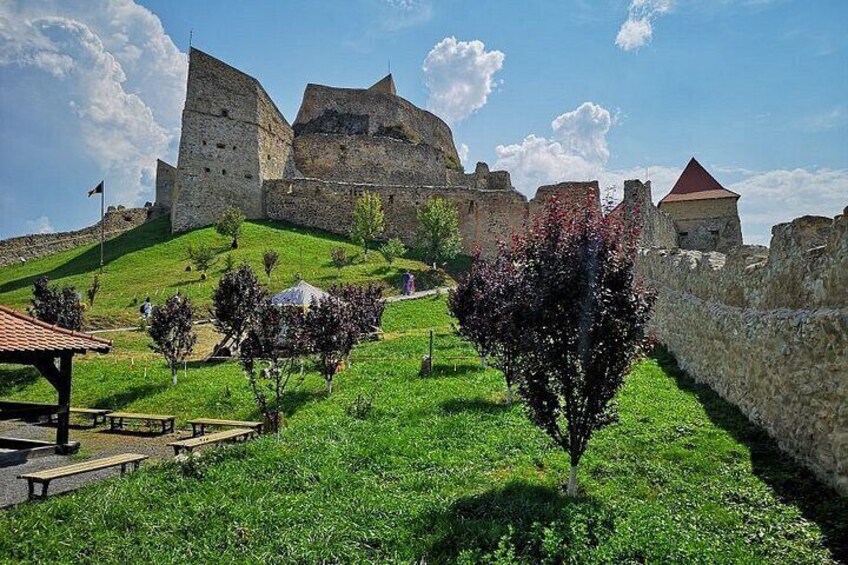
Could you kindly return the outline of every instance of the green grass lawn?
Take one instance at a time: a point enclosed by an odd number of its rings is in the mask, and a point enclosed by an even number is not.
[[[178,291],[190,296],[198,308],[197,317],[206,317],[213,290],[225,267],[225,258],[229,253],[237,264],[247,261],[273,293],[295,284],[297,272],[309,282],[323,288],[338,283],[384,282],[392,293],[399,292],[402,273],[408,269],[416,275],[418,289],[422,289],[452,282],[449,275],[431,273],[422,262],[412,259],[397,259],[391,267],[378,252],[370,252],[367,262],[363,260],[361,249],[337,236],[271,221],[245,222],[238,249],[230,251],[228,239],[219,235],[210,227],[172,236],[168,218],[160,218],[110,240],[105,245],[105,273],[100,277],[101,289],[93,307],[85,313],[87,327],[111,327],[137,323],[139,304],[149,295],[157,304]],[[75,286],[83,295],[99,269],[99,245],[89,245],[18,265],[0,267],[0,304],[22,309],[29,305],[33,280],[45,274],[55,283]],[[202,282],[198,272],[187,272],[187,245],[208,244],[218,251],[218,261]],[[268,282],[263,271],[262,256],[266,249],[276,250],[280,255],[280,264]],[[331,262],[330,250],[338,246],[345,247],[352,263],[338,272]],[[454,272],[466,263],[468,258],[460,258],[449,265],[448,272]]]
[[[287,394],[288,424],[278,438],[266,436],[245,445],[208,452],[198,460],[144,466],[138,473],[89,485],[74,493],[0,512],[0,560],[32,562],[163,563],[326,562],[823,563],[847,556],[848,505],[784,455],[764,433],[709,390],[682,377],[666,354],[642,361],[633,369],[619,398],[620,421],[597,433],[580,467],[581,497],[569,500],[560,489],[568,474],[568,458],[528,421],[520,405],[504,405],[503,379],[494,369],[482,370],[468,345],[452,335],[443,297],[390,304],[384,319],[388,339],[358,346],[351,367],[337,377],[335,392],[327,398],[320,377],[311,373],[302,387]],[[256,417],[246,382],[236,363],[192,364],[175,388],[161,362],[146,350],[142,334],[116,334],[116,353],[100,357],[90,356],[76,362],[73,404],[172,412],[183,422],[192,416]],[[0,397],[52,400],[49,387],[29,370],[0,367]],[[436,331],[435,372],[427,377],[417,374],[430,327]],[[358,395],[373,397],[373,409],[362,419],[347,412]]]

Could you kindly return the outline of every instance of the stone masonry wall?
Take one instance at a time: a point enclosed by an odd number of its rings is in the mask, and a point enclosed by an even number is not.
[[[676,226],[672,218],[658,209],[652,202],[651,185],[650,181],[643,183],[638,180],[625,180],[624,185],[624,197],[621,210],[624,215],[623,220],[629,225],[635,224],[639,226],[639,242],[641,247],[649,247],[676,248],[678,244],[678,235]]]
[[[177,171],[175,167],[157,158],[157,163],[155,187],[155,204],[163,209],[170,209],[172,205]]]
[[[93,225],[80,230],[47,234],[35,234],[12,238],[0,241],[0,267],[18,263],[21,259],[32,260],[59,252],[100,241],[100,221]],[[150,209],[146,208],[134,208],[109,211],[104,216],[106,240],[112,238],[145,223],[149,217]]]
[[[408,143],[387,137],[378,137],[328,134],[308,134],[296,137],[294,141],[295,162],[298,170],[306,177],[337,181],[370,183],[384,185],[446,185],[446,170],[442,153],[429,145]]]
[[[428,145],[440,151],[451,161],[458,164],[459,160],[449,127],[437,116],[412,104],[399,96],[373,90],[339,88],[309,84],[305,91],[303,100],[293,127],[298,136],[314,133],[397,137],[409,143]]]
[[[375,192],[381,196],[386,222],[384,238],[399,237],[408,245],[415,245],[418,209],[432,197],[442,197],[453,203],[459,213],[464,252],[472,254],[478,245],[484,251],[493,251],[498,240],[507,238],[524,223],[528,210],[528,204],[525,198],[515,190],[503,191],[487,191],[445,186],[381,186],[358,183],[341,182],[302,178],[289,180],[274,180],[266,182],[267,217],[344,235],[349,233],[354,200],[366,192]]]
[[[694,378],[709,385],[771,434],[782,448],[812,469],[820,478],[848,496],[848,209],[834,219],[805,217],[774,227],[770,251],[765,255],[762,248],[743,247],[728,255],[693,251],[647,250],[639,258],[639,270],[659,292],[652,323],[658,337],[675,355],[681,367]]]
[[[223,209],[236,204],[248,218],[264,217],[262,183],[264,178],[282,175],[290,158],[292,130],[255,79],[193,48],[191,52],[186,102],[183,115],[176,191],[172,208],[172,230],[182,231],[214,222]]]
[[[693,250],[726,252],[743,244],[741,228],[736,199],[732,198],[700,200],[665,202],[660,204],[659,209],[670,216],[677,226],[679,236],[678,240],[680,247]]]

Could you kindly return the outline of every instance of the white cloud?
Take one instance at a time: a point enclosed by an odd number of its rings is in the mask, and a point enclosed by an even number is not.
[[[519,143],[496,146],[497,159],[492,169],[509,171],[515,188],[531,198],[539,186],[568,180],[577,181],[598,180],[602,190],[611,189],[613,199],[621,199],[624,181],[628,179],[651,180],[655,203],[669,192],[682,171],[682,166],[655,165],[625,169],[607,168],[609,153],[605,136],[615,123],[606,108],[586,101],[576,109],[565,113],[553,120],[551,138],[530,134]],[[848,204],[848,169],[807,169],[756,171],[740,166],[708,166],[720,181],[729,176],[737,180],[723,183],[727,188],[740,194],[739,208],[745,243],[769,244],[771,226],[805,214],[835,216]]]
[[[396,31],[425,24],[431,20],[432,16],[432,5],[427,0],[382,0],[382,9],[380,17],[381,27],[387,31]]]
[[[630,51],[640,48],[651,41],[653,34],[653,22],[660,15],[669,11],[672,6],[672,0],[631,0],[628,13],[628,18],[621,26],[615,40],[617,46],[626,51]]]
[[[48,217],[42,216],[32,220],[27,220],[26,223],[27,233],[38,234],[43,234],[52,233],[55,231]]]
[[[484,43],[478,40],[468,41],[459,41],[454,37],[448,37],[436,44],[424,60],[423,67],[425,83],[429,91],[427,105],[429,109],[450,123],[458,123],[485,105],[495,85],[494,75],[502,68],[506,54],[496,50],[486,51]]]
[[[836,216],[848,205],[848,169],[806,169],[798,168],[793,170],[780,169],[755,173],[726,187],[742,195],[739,201],[740,215],[742,221],[743,237],[746,242],[768,245],[770,238],[770,229],[775,224],[788,221],[804,215]]]
[[[179,134],[181,108],[184,99],[186,60],[166,34],[158,17],[130,0],[80,2],[36,1],[0,3],[0,65],[31,76],[35,73],[46,73],[51,81],[43,90],[49,98],[44,107],[32,111],[53,112],[49,119],[58,126],[54,130],[67,136],[69,159],[77,152],[97,163],[101,170],[92,172],[92,177],[105,175],[109,190],[107,195],[114,203],[139,204],[152,193],[156,157],[173,159]],[[20,107],[27,108],[26,100],[21,100]]]

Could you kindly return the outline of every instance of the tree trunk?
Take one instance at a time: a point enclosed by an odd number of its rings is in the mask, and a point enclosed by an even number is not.
[[[511,387],[508,384],[506,387],[506,402],[509,406],[511,404],[513,400]]]
[[[177,378],[178,368],[174,365],[172,363],[171,367],[172,379],[172,383],[175,387],[177,384]]]
[[[328,394],[331,394],[332,392],[333,382],[332,377],[325,379],[327,384],[327,388]]]
[[[568,480],[567,492],[568,496],[575,497],[577,494],[577,465],[572,465],[570,469],[569,482]]]

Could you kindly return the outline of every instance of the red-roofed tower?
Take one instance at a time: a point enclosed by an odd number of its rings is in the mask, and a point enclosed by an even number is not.
[[[724,188],[693,156],[670,192],[660,200],[658,207],[673,219],[678,230],[679,247],[686,249],[726,252],[743,244],[737,204],[740,195]]]

